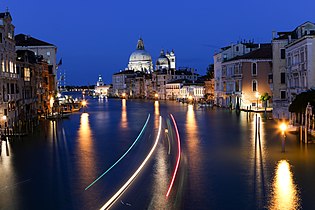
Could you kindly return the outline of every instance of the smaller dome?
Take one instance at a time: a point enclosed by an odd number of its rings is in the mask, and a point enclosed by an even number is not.
[[[159,57],[158,58],[156,62],[156,65],[169,65],[169,61],[167,57],[165,56],[164,51],[165,50],[162,50]]]

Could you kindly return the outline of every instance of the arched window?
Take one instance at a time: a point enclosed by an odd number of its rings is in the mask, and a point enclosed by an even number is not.
[[[253,80],[252,83],[252,91],[255,92],[259,89],[257,87],[258,83],[257,85],[257,80]]]
[[[254,63],[252,65],[252,75],[257,75],[257,65],[258,64]]]

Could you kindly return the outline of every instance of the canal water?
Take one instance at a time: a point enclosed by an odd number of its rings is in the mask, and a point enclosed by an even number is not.
[[[255,115],[242,112],[238,115],[233,111],[222,109],[207,109],[176,102],[109,99],[105,100],[89,99],[87,108],[83,111],[71,115],[69,119],[54,121],[43,121],[33,135],[2,143],[0,162],[0,209],[98,209],[103,206],[125,179],[131,175],[146,156],[157,134],[159,120],[157,116],[161,115],[163,122],[163,134],[148,164],[111,208],[118,209],[302,209],[315,209],[314,197],[315,193],[315,144],[301,144],[295,135],[287,133],[285,144],[285,153],[281,152],[281,142],[282,138],[276,121],[260,119],[260,134],[255,141]],[[165,196],[177,157],[174,145],[170,153],[164,131],[170,121],[169,114],[173,114],[177,124],[181,141],[181,159],[173,190],[169,199]],[[135,140],[144,126],[149,113],[150,120],[142,136],[122,161],[90,188],[85,190],[89,185],[125,153]]]

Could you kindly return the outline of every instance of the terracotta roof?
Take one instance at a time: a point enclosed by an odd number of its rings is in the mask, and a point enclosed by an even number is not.
[[[53,46],[55,45],[40,40],[24,34],[19,34],[15,36],[16,46]]]
[[[241,56],[237,56],[231,59],[224,62],[224,63],[227,62],[235,60],[248,59],[272,59],[272,48],[271,44],[262,44],[259,48],[253,51]]]

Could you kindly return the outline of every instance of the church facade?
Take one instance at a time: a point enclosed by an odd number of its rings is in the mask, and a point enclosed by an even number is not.
[[[139,71],[144,73],[151,74],[154,70],[152,59],[151,55],[145,50],[145,48],[144,43],[142,38],[141,37],[138,41],[136,49],[130,56],[128,66],[128,70],[131,70],[135,72]],[[161,70],[168,69],[166,70],[175,69],[176,67],[175,62],[176,62],[175,58],[175,54],[173,50],[169,53],[168,51],[165,55],[164,50],[161,50],[160,56],[158,58],[156,62],[155,70]]]

